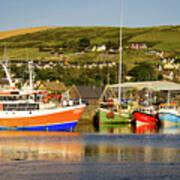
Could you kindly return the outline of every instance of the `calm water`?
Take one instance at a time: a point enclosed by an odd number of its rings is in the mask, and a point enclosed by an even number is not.
[[[32,132],[0,131],[0,179],[4,180],[9,179],[78,179],[86,179],[90,180],[106,179],[108,180],[113,179],[180,179],[180,127],[175,127],[161,128],[154,126],[135,127],[127,124],[121,125],[107,126],[102,126],[97,129],[90,125],[78,126],[76,128],[76,132],[67,133],[59,132]]]

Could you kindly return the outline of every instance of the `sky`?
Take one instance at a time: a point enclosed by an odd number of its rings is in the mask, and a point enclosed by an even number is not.
[[[0,0],[0,31],[12,30],[16,29],[33,27],[52,26],[116,26],[120,26],[120,0]],[[180,25],[180,0],[123,0],[123,26],[130,27],[143,27],[148,26],[171,25]]]

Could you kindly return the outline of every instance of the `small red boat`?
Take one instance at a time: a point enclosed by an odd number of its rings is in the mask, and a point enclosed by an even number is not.
[[[138,110],[133,112],[132,117],[132,121],[136,123],[137,124],[149,124],[158,123],[159,121],[159,120],[156,116],[156,114],[152,108],[150,107],[146,107],[142,108],[142,107]]]

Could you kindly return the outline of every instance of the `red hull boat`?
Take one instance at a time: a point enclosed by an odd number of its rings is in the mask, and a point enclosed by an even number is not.
[[[149,124],[158,123],[159,121],[159,119],[155,117],[155,115],[145,113],[137,111],[136,111],[132,113],[133,117],[133,122],[135,122],[137,124]]]

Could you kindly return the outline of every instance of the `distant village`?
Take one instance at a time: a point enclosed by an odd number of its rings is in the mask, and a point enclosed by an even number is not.
[[[88,47],[85,51],[74,53],[69,55],[65,55],[61,53],[51,53],[51,56],[48,57],[49,61],[45,58],[40,60],[33,61],[33,67],[40,70],[53,69],[58,65],[64,68],[75,68],[79,69],[83,68],[90,69],[97,68],[101,69],[109,67],[115,67],[119,64],[113,61],[91,62],[86,62],[82,64],[75,62],[69,62],[67,57],[76,56],[80,56],[86,53],[86,51],[99,52],[100,56],[104,57],[105,56],[110,56],[112,57],[119,54],[119,49],[115,48],[107,49],[105,45],[100,46],[94,46],[90,49]],[[158,73],[162,75],[162,79],[164,80],[180,82],[180,60],[176,57],[165,57],[163,51],[155,50],[148,50],[148,46],[144,43],[133,43],[128,47],[124,47],[136,51],[140,50],[144,50],[147,55],[151,56],[158,57],[159,61],[156,65],[155,69]],[[83,99],[91,104],[97,104],[100,97],[103,91],[103,87],[87,86],[79,86],[73,85],[70,89],[70,91],[77,95],[77,94]],[[34,82],[34,87],[39,90],[60,91],[64,91],[68,89],[63,83],[57,80],[52,82],[48,81],[45,82],[39,81]],[[27,60],[11,60],[11,64],[15,63],[17,67],[21,67],[23,64],[27,64]],[[0,88],[8,88],[8,81],[5,79],[0,79]],[[126,81],[131,81],[131,76],[128,75],[125,77]],[[25,82],[23,89],[24,88],[28,87],[29,81]],[[56,57],[61,57],[63,60],[52,60]],[[47,49],[46,48],[42,50],[51,51],[51,48]],[[15,83],[18,83],[20,81],[17,79],[15,79]]]
[[[76,69],[85,68],[90,69],[95,68],[99,68],[101,69],[105,67],[114,67],[118,65],[118,63],[113,61],[112,60],[119,53],[119,49],[117,48],[111,48],[107,50],[107,47],[104,45],[96,45],[91,48],[87,48],[83,51],[65,55],[63,53],[57,52],[52,52],[52,48],[41,48],[41,51],[47,51],[51,52],[50,56],[33,61],[34,63],[34,68],[41,69],[52,69],[56,66],[59,65],[63,67],[64,68],[78,68]],[[144,50],[146,55],[153,56],[159,59],[159,61],[156,66],[155,69],[159,74],[161,74],[163,79],[173,81],[173,80],[178,81],[180,82],[180,60],[176,57],[165,57],[164,52],[159,50],[148,50],[148,46],[144,43],[133,43],[129,46],[124,48],[138,51],[139,50]],[[77,62],[71,62],[67,60],[71,57],[72,57],[84,55],[87,52],[97,52],[99,53],[99,57],[103,60],[99,62],[86,62],[82,64],[81,64]],[[16,63],[19,67],[23,64],[27,63],[27,61],[25,60],[11,60],[11,63]],[[127,76],[126,80],[128,81],[131,80],[131,76]],[[109,59],[107,58],[111,59],[111,61],[103,61],[104,58]]]

